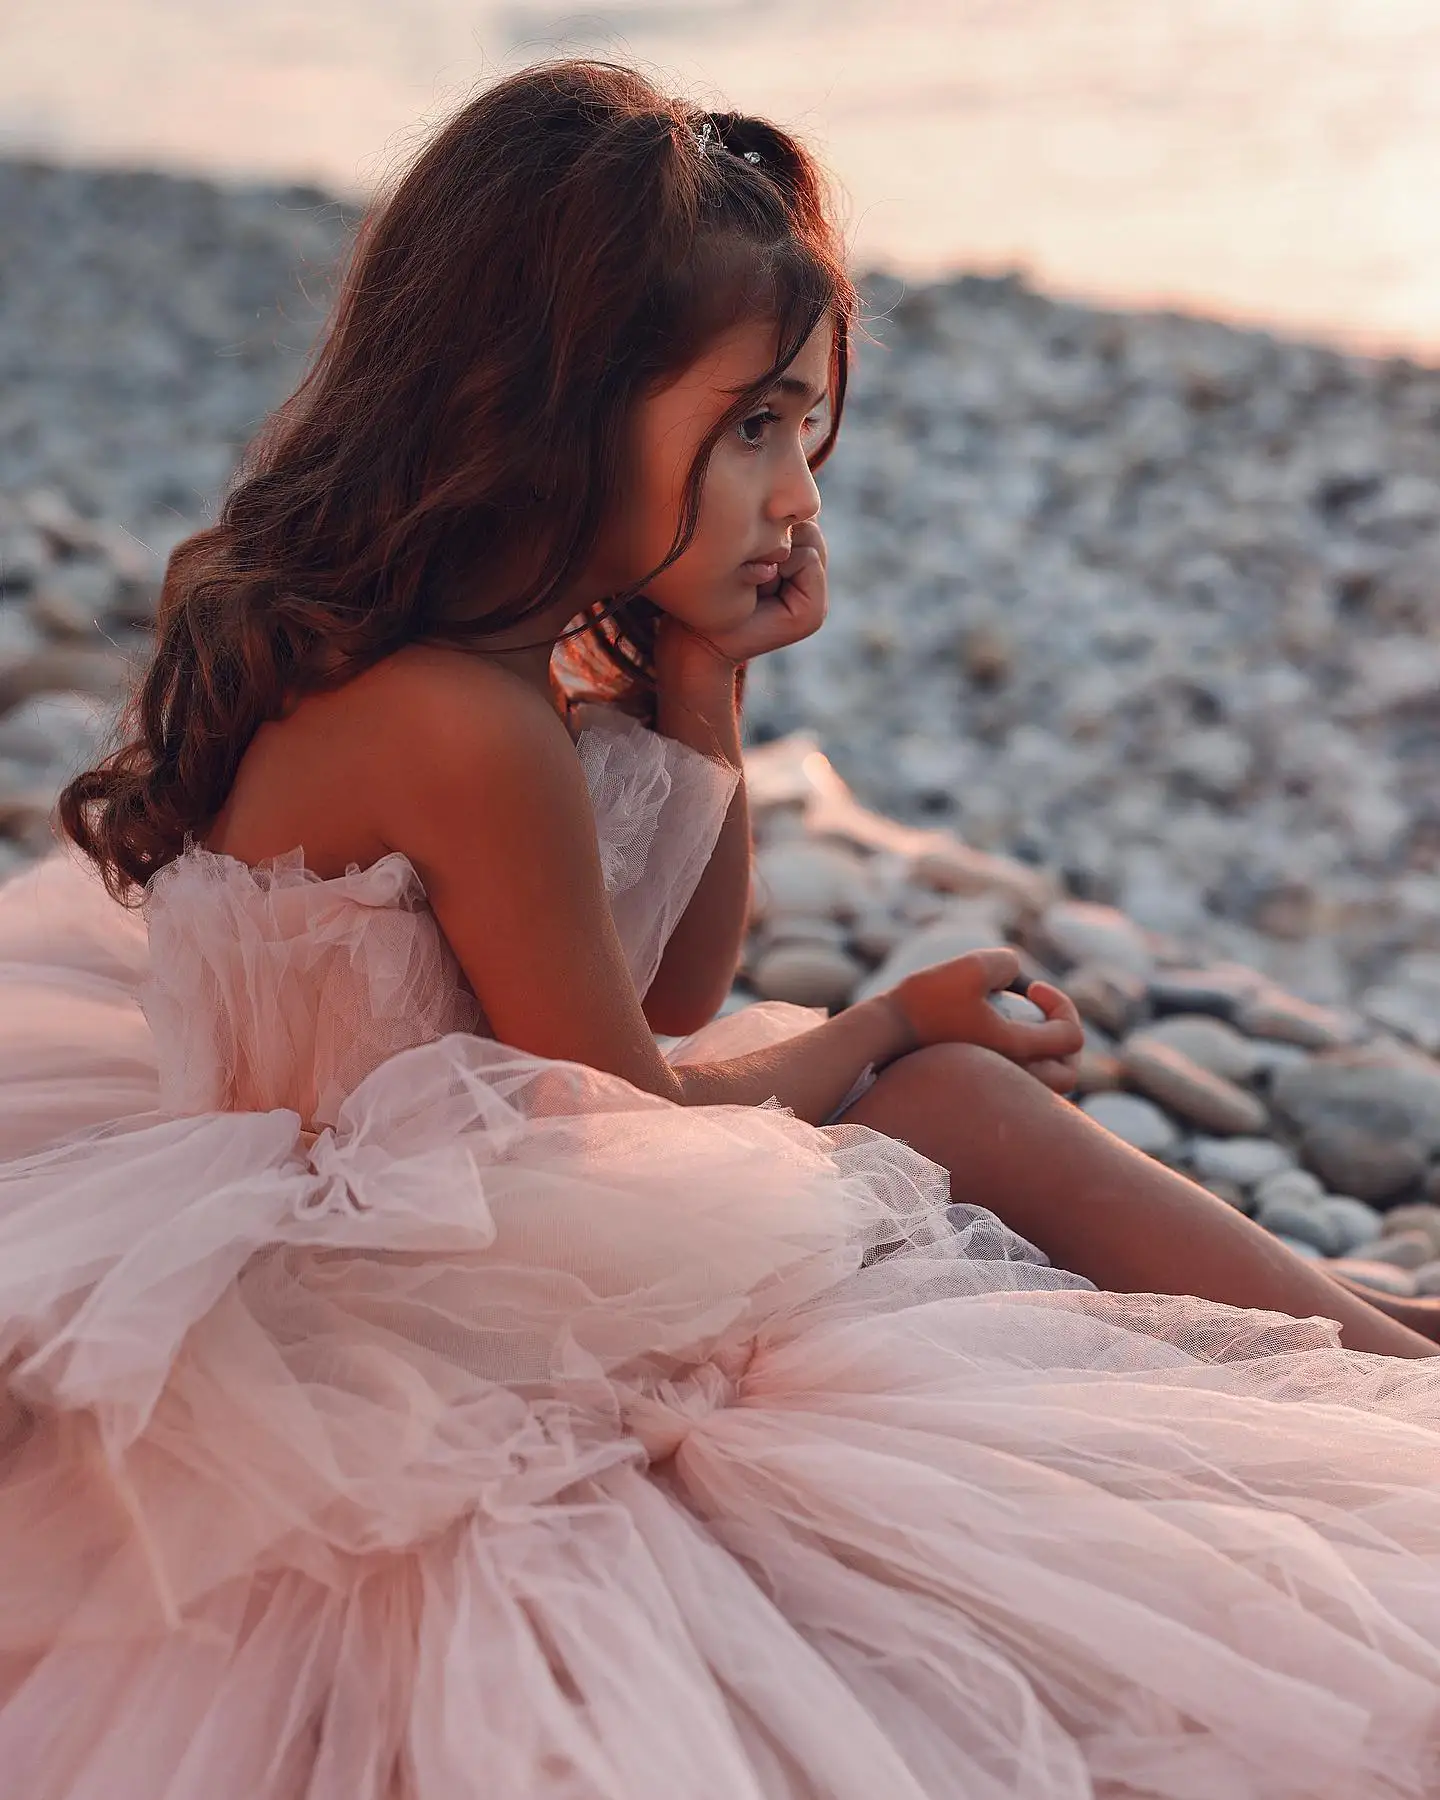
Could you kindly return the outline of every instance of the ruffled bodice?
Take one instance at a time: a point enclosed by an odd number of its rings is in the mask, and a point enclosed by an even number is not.
[[[306,867],[302,846],[253,868],[232,857],[194,846],[151,878],[144,904],[152,960],[139,997],[156,1041],[162,1110],[175,1115],[293,1108],[309,1128],[334,1124],[341,1103],[367,1074],[397,1052],[457,1031],[490,1036],[488,1023],[427,903],[423,882],[407,856],[397,851],[338,877],[322,878]],[[738,772],[605,706],[583,707],[577,750],[594,809],[604,880],[629,968],[642,995],[653,980],[667,940],[699,881],[738,783]]]

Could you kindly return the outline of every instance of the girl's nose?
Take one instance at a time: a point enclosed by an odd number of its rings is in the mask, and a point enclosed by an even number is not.
[[[821,510],[821,496],[813,474],[802,459],[797,477],[783,483],[772,497],[771,518],[801,522],[814,519]]]

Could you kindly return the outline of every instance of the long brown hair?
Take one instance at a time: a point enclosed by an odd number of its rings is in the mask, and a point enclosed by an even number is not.
[[[124,901],[219,813],[253,733],[294,695],[339,685],[412,640],[474,641],[537,614],[584,569],[620,484],[626,424],[637,401],[691,364],[717,335],[747,316],[775,319],[777,359],[727,410],[696,453],[667,567],[694,538],[708,458],[721,437],[754,409],[824,317],[833,318],[829,432],[809,456],[812,469],[828,458],[840,425],[857,304],[820,169],[796,139],[757,117],[699,111],[615,62],[567,59],[533,66],[491,86],[457,112],[361,224],[307,375],[245,451],[215,524],[178,544],[167,565],[151,657],[119,722],[119,748],[65,786],[56,808],[61,828],[99,868],[111,895]],[[642,590],[659,570],[591,609],[563,649],[564,682],[653,719],[655,609]],[[450,613],[468,578],[523,550],[534,576],[463,624]]]

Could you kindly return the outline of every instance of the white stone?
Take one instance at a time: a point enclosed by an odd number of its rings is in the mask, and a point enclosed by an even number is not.
[[[1314,1204],[1324,1198],[1323,1184],[1312,1174],[1300,1168],[1289,1168],[1264,1177],[1255,1186],[1257,1205],[1282,1202],[1301,1204]]]
[[[1193,730],[1182,735],[1170,750],[1169,765],[1172,773],[1190,779],[1203,793],[1225,800],[1242,788],[1250,775],[1255,755],[1248,740],[1237,731],[1223,728]]]
[[[17,601],[0,600],[0,662],[8,663],[15,659],[27,657],[42,648],[46,641],[46,635],[29,608]]]
[[[25,701],[0,718],[0,757],[46,777],[67,775],[77,771],[96,754],[111,720],[111,709],[94,697],[79,693],[44,693]]]
[[[1299,1046],[1272,1040],[1252,1040],[1256,1061],[1255,1076],[1272,1075],[1280,1071],[1310,1063],[1313,1053]]]
[[[118,596],[118,585],[115,573],[107,563],[88,561],[60,565],[30,599],[29,610],[36,624],[49,635],[84,640],[97,639]]]
[[[1425,1232],[1412,1230],[1399,1232],[1365,1240],[1353,1247],[1353,1254],[1360,1259],[1390,1265],[1410,1272],[1436,1259],[1434,1246]]]
[[[1268,1121],[1264,1104],[1236,1084],[1208,1071],[1173,1046],[1134,1035],[1121,1046],[1120,1056],[1131,1084],[1203,1131],[1218,1135],[1254,1135],[1263,1131]]]
[[[892,952],[906,934],[909,926],[889,908],[882,906],[870,906],[861,910],[855,918],[850,930],[850,943],[860,955],[874,961],[882,960]]]
[[[1056,885],[1053,875],[1009,857],[997,856],[957,841],[915,857],[911,876],[918,885],[964,896],[993,894],[1006,903],[1011,918],[1025,918],[1039,913],[1055,899]]]
[[[1368,990],[1360,1001],[1361,1010],[1371,1019],[1421,1047],[1430,1054],[1440,1053],[1440,989],[1429,986],[1402,982],[1379,985]]]
[[[1440,1259],[1440,1207],[1430,1201],[1421,1201],[1392,1208],[1384,1215],[1386,1235],[1414,1231],[1422,1233],[1433,1247],[1432,1255]]]
[[[1087,1022],[1098,1024],[1118,1037],[1128,1029],[1144,1007],[1147,987],[1140,977],[1101,965],[1087,964],[1068,971],[1063,982],[1063,988]]]
[[[1081,1110],[1106,1129],[1141,1151],[1162,1160],[1171,1160],[1181,1145],[1181,1134],[1160,1109],[1140,1096],[1121,1092],[1100,1092],[1087,1095],[1080,1103]]]
[[[1410,1271],[1357,1256],[1337,1259],[1329,1265],[1330,1271],[1381,1292],[1404,1298],[1414,1296],[1416,1290],[1414,1276]]]
[[[1376,1208],[1351,1196],[1327,1195],[1319,1203],[1320,1210],[1335,1226],[1341,1241],[1341,1253],[1347,1253],[1366,1243],[1374,1240],[1383,1227],[1383,1218]]]
[[[1282,1231],[1276,1231],[1272,1234],[1290,1250],[1305,1259],[1312,1260],[1322,1259],[1327,1254],[1321,1248],[1304,1238]]]
[[[1243,1082],[1254,1076],[1260,1060],[1253,1042],[1221,1020],[1201,1014],[1177,1014],[1163,1018],[1131,1035],[1127,1043],[1158,1042],[1176,1049],[1203,1068],[1230,1081]]]
[[[1039,933],[1042,944],[1055,950],[1070,966],[1092,962],[1116,967],[1146,978],[1154,968],[1154,957],[1141,929],[1115,908],[1067,900],[1049,908],[1040,920]]]
[[[840,949],[846,948],[848,934],[846,926],[836,919],[805,914],[772,911],[766,914],[757,934],[758,951],[767,951],[783,943],[821,944]]]
[[[1235,1023],[1242,1032],[1252,1037],[1275,1040],[1310,1050],[1338,1047],[1356,1041],[1356,1020],[1341,1012],[1307,1002],[1296,996],[1269,990],[1244,1003],[1237,1012]]]
[[[993,913],[983,901],[954,903],[940,919],[907,935],[876,970],[861,983],[854,997],[858,1001],[886,991],[906,976],[976,950],[1004,946],[1004,933],[996,927]]]
[[[762,920],[778,915],[808,915],[839,919],[851,917],[864,906],[869,894],[864,864],[850,853],[832,845],[813,842],[780,843],[757,851],[755,859],[755,915]]]
[[[1046,1016],[1040,1008],[1021,995],[1007,991],[998,991],[990,997],[990,1004],[1007,1019],[1019,1023],[1044,1023]]]
[[[1256,1197],[1254,1216],[1259,1224],[1276,1235],[1305,1242],[1325,1256],[1339,1255],[1349,1245],[1339,1224],[1326,1213],[1318,1200],[1302,1197],[1298,1194],[1276,1191],[1266,1192],[1263,1184]]]
[[[1255,1188],[1261,1181],[1297,1167],[1293,1156],[1281,1145],[1268,1138],[1238,1136],[1231,1138],[1197,1137],[1191,1144],[1190,1161],[1196,1175],[1203,1181],[1218,1179],[1232,1182],[1247,1190]]]
[[[750,985],[761,998],[786,1001],[805,1006],[838,1007],[847,1003],[862,972],[861,965],[843,951],[823,944],[798,942],[781,944],[759,956],[750,973]]]

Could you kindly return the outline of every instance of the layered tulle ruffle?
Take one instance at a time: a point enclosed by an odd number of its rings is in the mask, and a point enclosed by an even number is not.
[[[1423,1800],[1440,1792],[1440,1380],[1434,1367],[1343,1351],[1334,1325],[1171,1297],[1104,1294],[1048,1264],[983,1208],[948,1208],[946,1173],[904,1144],[851,1124],[814,1129],[779,1106],[680,1108],[580,1065],[539,1060],[460,1029],[392,1050],[320,1111],[272,1086],[268,1104],[173,1114],[140,995],[210,968],[185,1041],[246,1044],[252,1078],[281,1067],[305,1018],[292,972],[323,938],[358,981],[413,967],[414,942],[375,935],[382,917],[427,929],[399,863],[326,884],[283,862],[263,882],[227,859],[188,862],[193,899],[158,979],[142,930],[75,861],[59,854],[0,892],[0,1747],[4,1789],[32,1800],[464,1800],[1120,1800]],[[815,1023],[808,1010],[768,1003],[706,1026],[672,1055],[732,1056]],[[610,878],[633,895],[630,944],[651,942],[646,879],[626,885],[623,845]],[[718,832],[726,793],[676,751],[659,752],[711,788],[704,830]],[[679,868],[651,822],[647,868]],[[230,884],[232,911],[200,903],[212,883]]]

